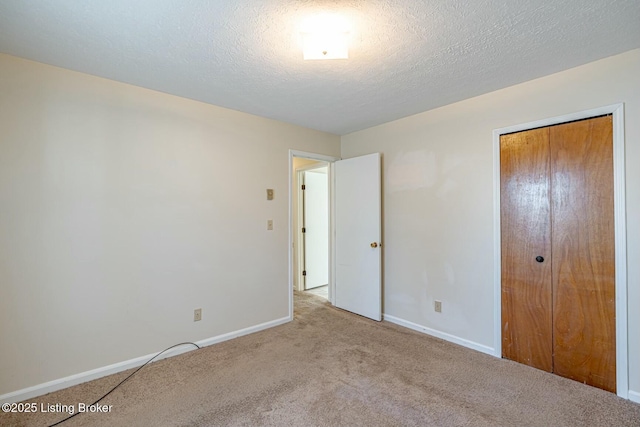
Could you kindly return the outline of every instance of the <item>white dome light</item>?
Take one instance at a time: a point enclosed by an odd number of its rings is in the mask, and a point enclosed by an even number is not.
[[[348,59],[348,42],[349,28],[345,20],[338,16],[326,14],[322,14],[310,18],[305,21],[301,27],[301,31],[303,50],[303,58],[306,60],[331,59]]]

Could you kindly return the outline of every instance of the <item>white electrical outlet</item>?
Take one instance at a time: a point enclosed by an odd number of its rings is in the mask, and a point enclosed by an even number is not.
[[[273,221],[274,220],[271,219],[267,220],[267,230],[271,231],[272,229],[273,231]]]
[[[442,311],[442,302],[437,300],[436,300],[434,304],[434,310],[439,313],[443,312]]]
[[[200,308],[194,310],[194,322],[199,321],[202,319],[202,309]]]

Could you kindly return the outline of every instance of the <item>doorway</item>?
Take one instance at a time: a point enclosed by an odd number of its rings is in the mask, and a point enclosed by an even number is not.
[[[330,237],[333,227],[331,216],[333,207],[331,201],[333,186],[332,174],[333,164],[339,158],[308,152],[289,150],[289,228],[290,232],[289,261],[289,313],[293,319],[294,305],[294,292],[305,292],[304,259],[303,235],[302,231],[303,217],[303,196],[301,187],[303,184],[304,172],[308,170],[316,170],[320,168],[326,168],[327,188],[327,206],[328,226],[326,242],[328,251],[326,276],[327,286],[321,289],[325,292],[327,300],[332,304],[334,283],[332,269],[334,247]],[[314,288],[308,291],[313,292]],[[319,177],[314,174],[314,178]]]
[[[298,195],[298,175],[297,170],[306,164],[308,170],[327,165],[328,181],[329,236],[328,240],[329,258],[328,284],[327,293],[329,303],[339,308],[376,320],[381,320],[382,299],[381,254],[382,249],[381,232],[381,154],[376,153],[345,159],[339,159],[328,156],[289,150],[289,227],[290,233],[289,260],[289,317],[293,321],[294,311],[294,293],[304,288],[304,282],[301,277],[304,270],[300,265],[301,236],[297,212],[301,205]]]
[[[623,105],[615,105],[494,131],[494,200],[496,272],[495,355],[523,363],[614,392],[626,399],[628,395],[626,250],[625,239]]]

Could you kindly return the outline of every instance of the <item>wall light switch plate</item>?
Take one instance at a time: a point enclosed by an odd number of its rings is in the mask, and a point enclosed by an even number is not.
[[[274,220],[270,219],[268,220],[267,221],[267,230],[269,231],[273,230],[273,221]]]
[[[434,304],[434,310],[437,312],[441,313],[442,311],[442,302],[437,300],[436,300]]]
[[[199,321],[202,319],[202,309],[200,308],[194,310],[194,322]]]
[[[272,189],[267,189],[267,200],[273,200],[274,198],[274,190]]]

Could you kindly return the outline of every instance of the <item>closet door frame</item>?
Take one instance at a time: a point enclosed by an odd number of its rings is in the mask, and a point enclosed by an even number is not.
[[[512,133],[610,114],[613,116],[613,163],[615,250],[615,294],[616,332],[616,375],[617,395],[628,400],[628,343],[627,326],[628,322],[627,307],[627,263],[625,182],[624,118],[624,105],[620,103],[565,115],[493,130],[494,197],[494,355],[502,358],[501,297],[501,235],[500,212],[500,135]]]

